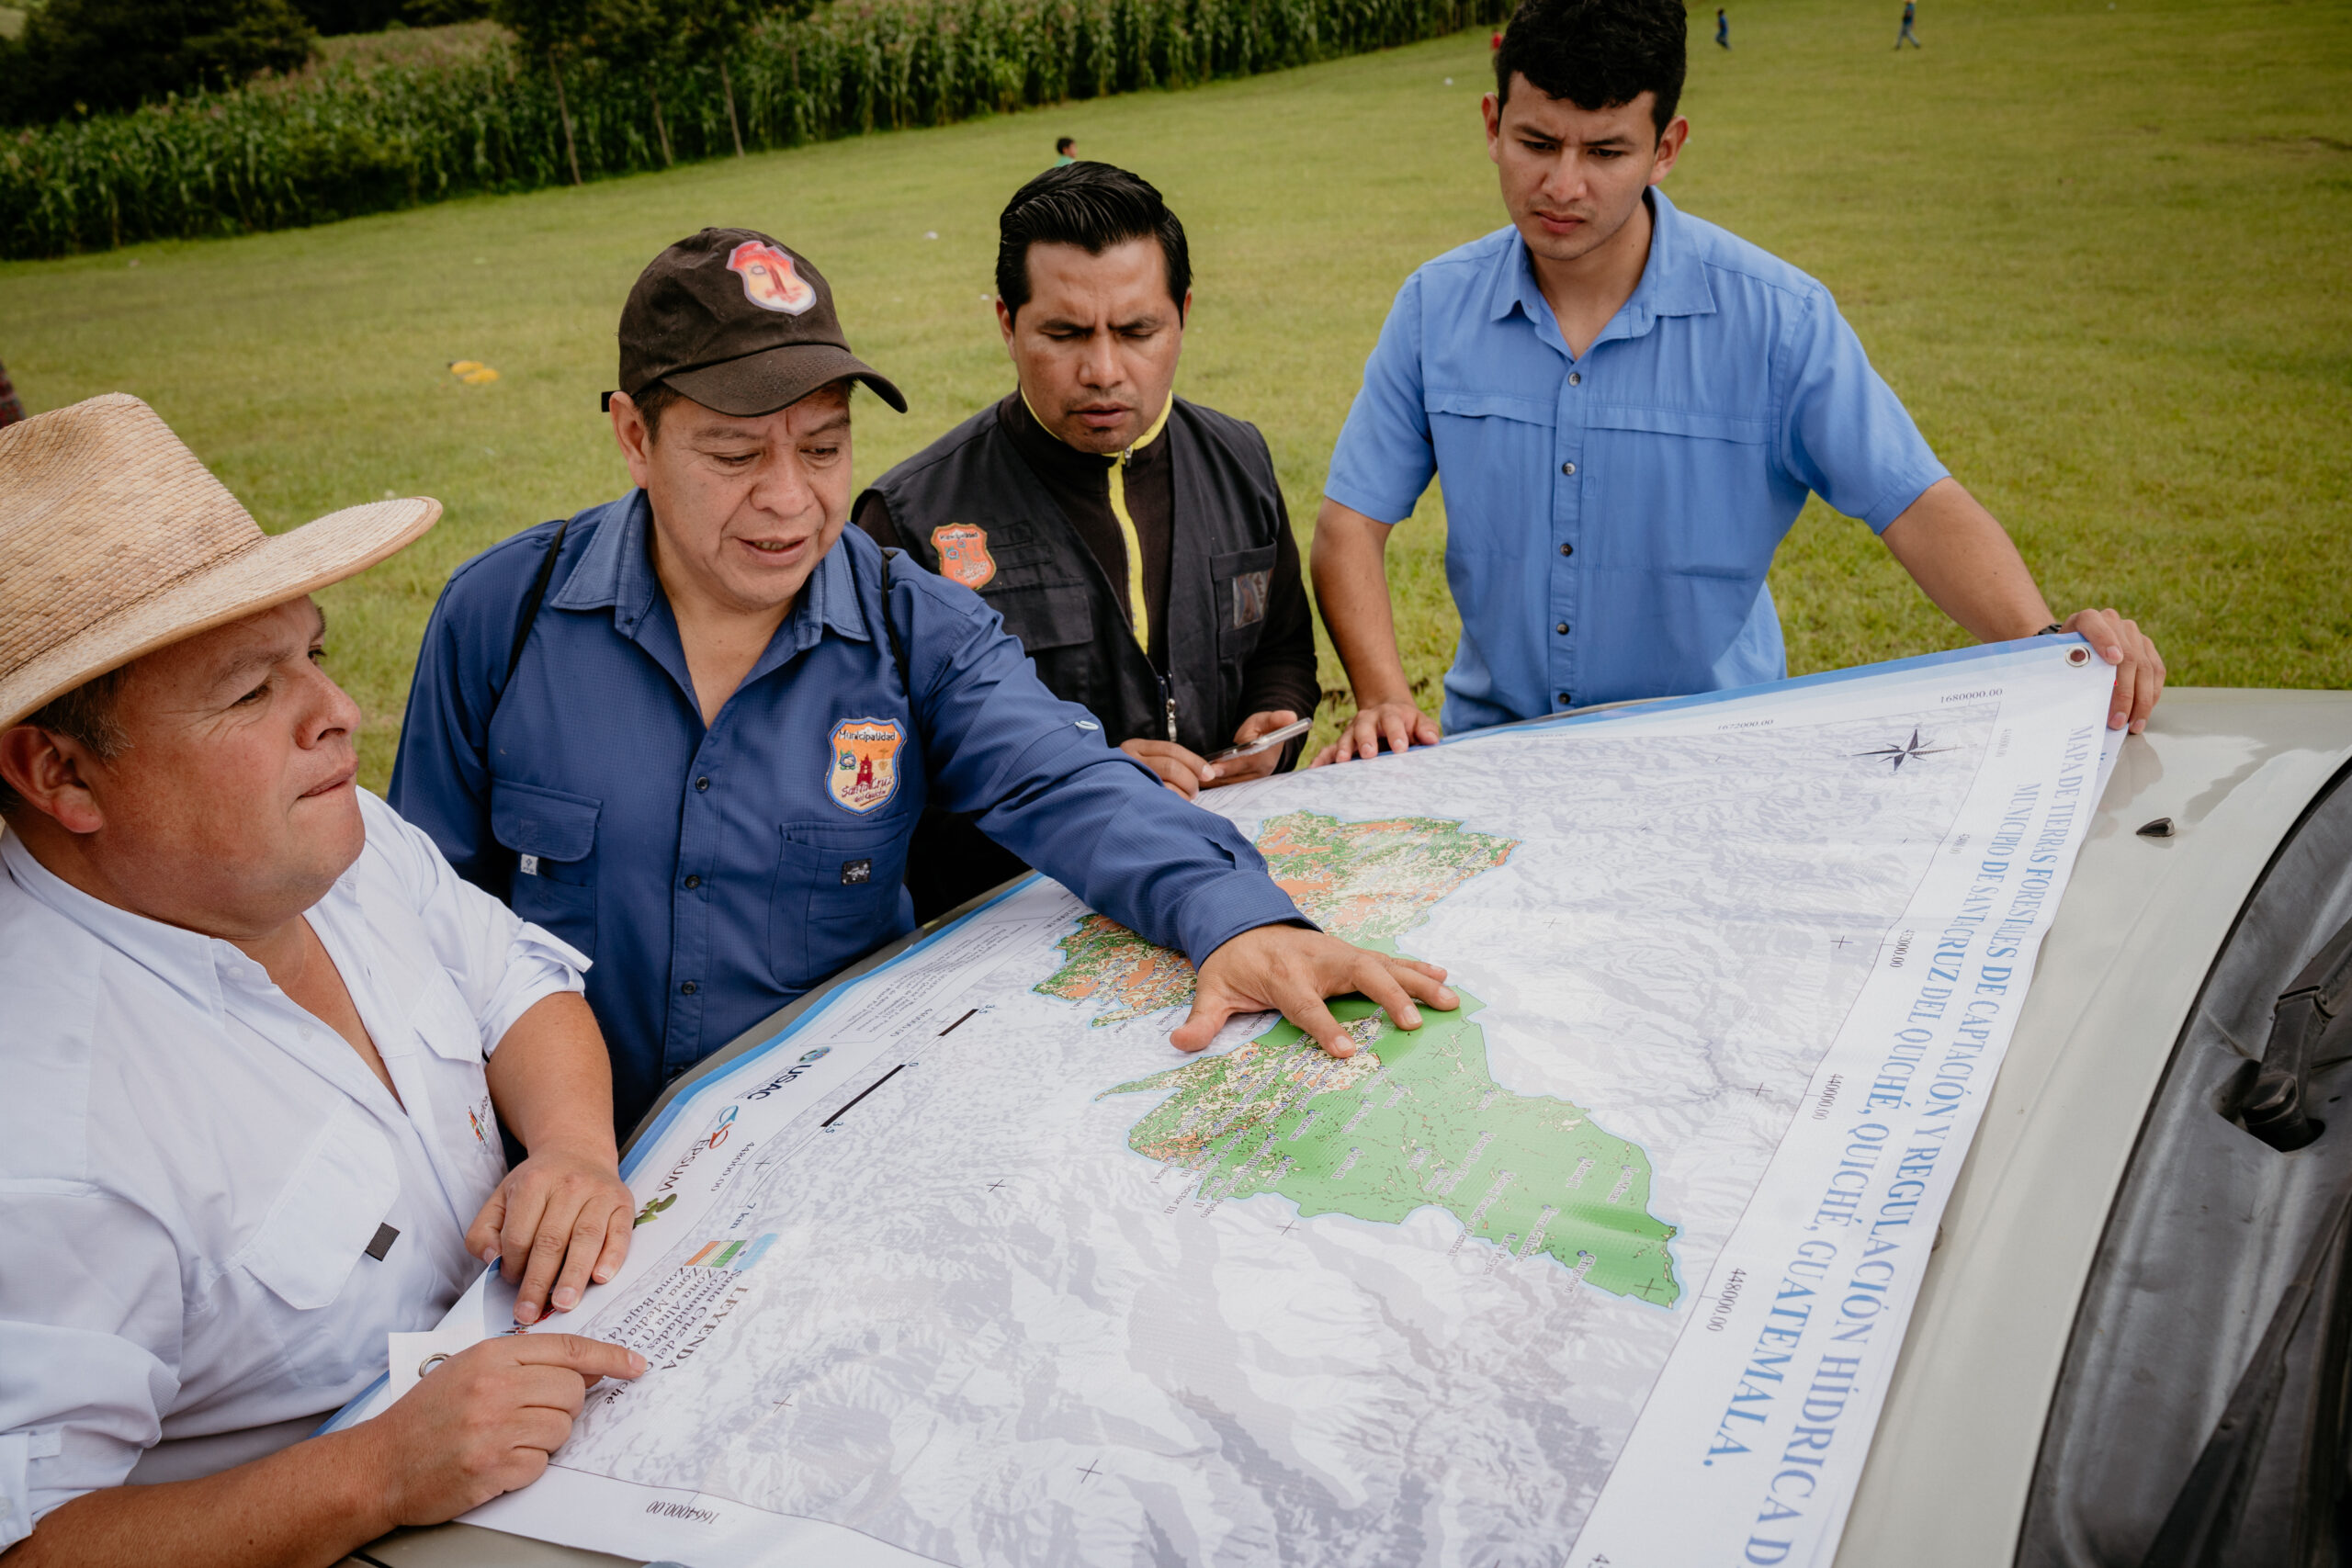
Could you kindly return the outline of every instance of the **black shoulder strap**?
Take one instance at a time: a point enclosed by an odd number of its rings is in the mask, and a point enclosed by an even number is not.
[[[881,616],[885,632],[900,681],[902,689],[907,694],[911,711],[913,701],[908,657],[900,636],[890,615],[890,562],[903,552],[894,547],[885,547],[882,551],[882,579]]]
[[[540,610],[568,530],[569,518],[560,522],[526,598],[511,647],[508,665],[500,690],[502,696],[507,683],[511,683]]]

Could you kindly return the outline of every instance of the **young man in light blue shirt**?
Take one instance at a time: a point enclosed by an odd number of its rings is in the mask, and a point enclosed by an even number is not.
[[[1463,625],[1441,715],[1446,730],[1465,730],[1611,701],[1725,689],[1785,676],[1781,627],[1765,580],[1775,550],[1810,492],[1870,525],[1939,608],[1986,641],[2061,629],[2003,527],[1940,465],[1819,282],[1719,228],[1679,212],[1660,191],[1690,130],[1675,111],[1684,74],[1686,17],[1679,0],[1523,0],[1496,55],[1497,90],[1484,101],[1487,141],[1512,225],[1426,264],[1404,284],[1331,459],[1311,558],[1317,598],[1357,694],[1359,715],[1318,763],[1435,742],[1440,727],[1414,703],[1396,649],[1383,558],[1390,528],[1408,517],[1433,474],[1442,479],[1447,513],[1447,577]],[[2062,623],[2119,669],[2109,724],[2141,729],[2164,682],[2163,661],[2135,624],[2112,610],[2081,610]]]

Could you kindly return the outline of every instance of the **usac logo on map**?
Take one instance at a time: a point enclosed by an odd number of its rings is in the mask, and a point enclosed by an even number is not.
[[[986,532],[976,525],[950,523],[934,529],[931,541],[939,557],[941,575],[976,591],[981,588],[996,576],[997,566],[989,551]]]
[[[818,300],[814,287],[798,276],[793,257],[778,248],[762,242],[746,240],[733,247],[726,265],[742,278],[746,298],[753,304],[766,310],[797,315],[808,310]]]
[[[894,797],[899,781],[896,760],[906,733],[898,720],[866,717],[842,721],[832,732],[827,784],[830,795],[844,808],[859,814],[870,813]]]
[[[829,1054],[831,1047],[820,1045],[803,1054],[796,1064],[783,1073],[746,1097],[750,1100],[763,1100],[791,1083],[804,1073],[810,1065]]]
[[[739,1111],[739,1106],[729,1104],[722,1112],[706,1137],[705,1147],[714,1150],[727,1141]]]

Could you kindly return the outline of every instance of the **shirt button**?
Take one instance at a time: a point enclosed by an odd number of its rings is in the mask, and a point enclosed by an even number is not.
[[[706,776],[696,778],[695,787],[698,792],[707,791],[709,786],[709,779]]]
[[[689,874],[684,880],[684,886],[689,890],[696,888],[701,885],[702,879],[696,874]]]
[[[1560,553],[1565,557],[1570,557],[1574,554],[1572,544],[1563,543],[1560,547]]]
[[[683,983],[681,987],[682,995],[692,996],[697,993],[698,987],[696,982],[689,980]]]
[[[1572,694],[1564,691],[1558,694],[1558,702],[1562,707],[1573,706]]]
[[[1566,636],[1570,633],[1570,624],[1564,621],[1556,625],[1555,631],[1558,635]]]
[[[1572,462],[1564,462],[1562,467],[1563,475],[1573,476],[1577,473],[1577,465]]]
[[[1567,378],[1568,383],[1572,386],[1580,385],[1580,373],[1572,371]]]

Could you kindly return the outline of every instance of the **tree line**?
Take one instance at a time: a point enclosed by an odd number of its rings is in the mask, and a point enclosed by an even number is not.
[[[153,239],[224,235],[308,225],[475,193],[515,192],[903,126],[934,125],[1037,105],[1190,85],[1386,48],[1498,21],[1506,0],[831,0],[800,17],[754,9],[740,35],[699,19],[692,30],[630,32],[610,0],[571,0],[576,25],[512,37],[492,27],[444,35],[403,56],[347,51],[293,74],[263,75],[228,91],[203,88],[124,112],[81,114],[0,137],[0,257],[50,256]]]
[[[290,75],[311,65],[320,37],[489,17],[502,24],[549,74],[566,140],[567,162],[577,184],[580,164],[565,82],[565,70],[589,61],[623,63],[653,81],[696,59],[715,62],[741,152],[741,135],[729,58],[763,20],[805,18],[817,0],[696,0],[686,6],[654,0],[36,0],[18,39],[0,38],[0,124],[42,125],[240,88],[263,77]],[[658,86],[651,88],[651,113],[667,162],[671,143]]]

